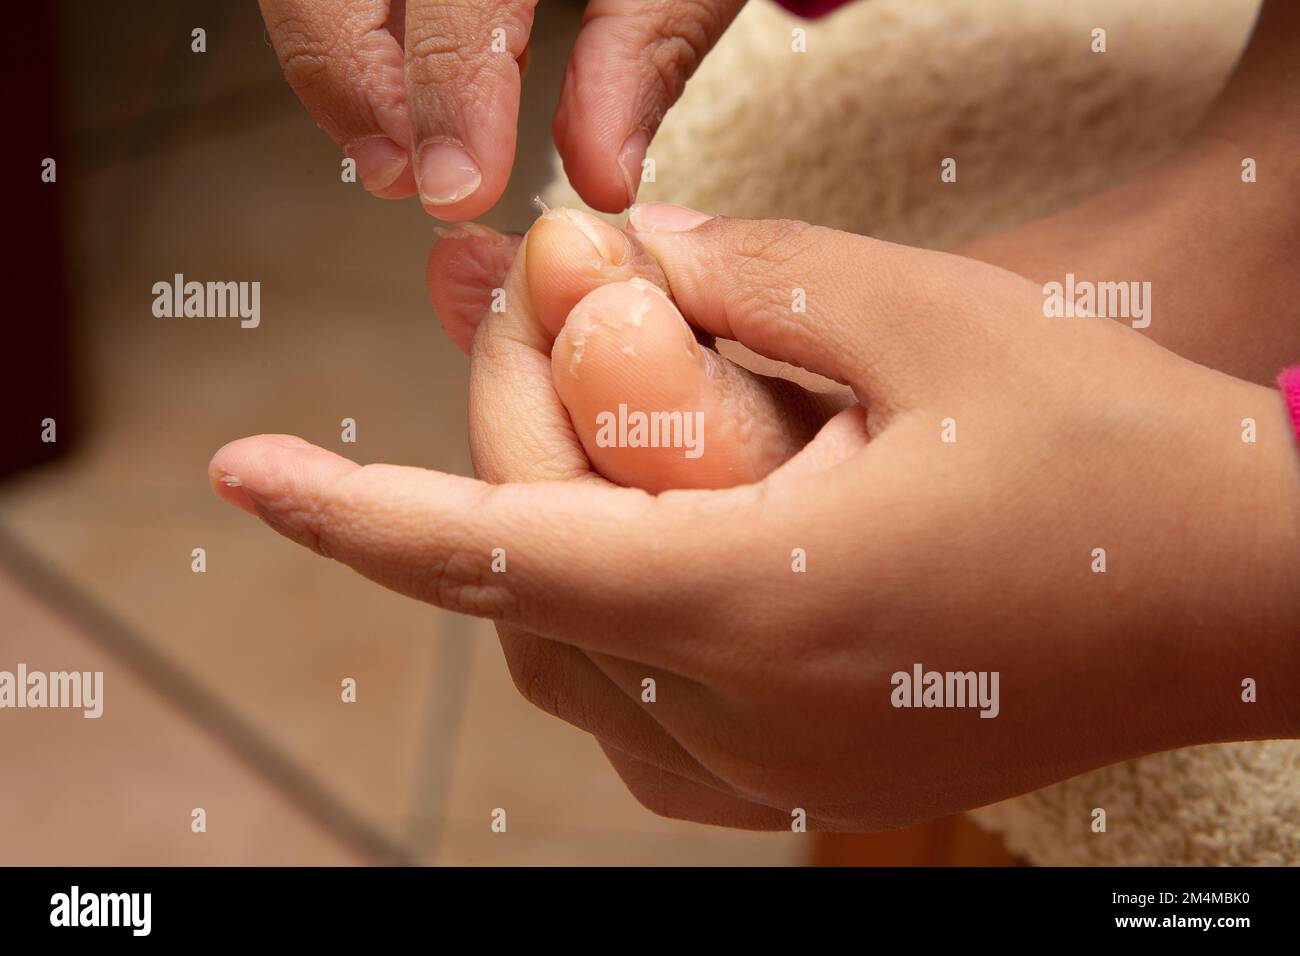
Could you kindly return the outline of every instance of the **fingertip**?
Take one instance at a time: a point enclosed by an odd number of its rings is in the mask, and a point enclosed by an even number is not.
[[[209,480],[216,494],[225,501],[255,516],[266,518],[269,512],[301,499],[301,491],[321,479],[356,469],[358,464],[292,435],[269,434],[246,437],[227,443],[215,453],[208,467]]]
[[[263,435],[234,440],[224,445],[215,453],[208,466],[208,474],[210,485],[219,498],[256,517],[258,513],[250,488],[245,482],[251,478],[257,484],[264,470],[262,462],[263,450],[268,443],[293,439],[293,436],[277,435]]]
[[[408,163],[401,173],[394,181],[384,188],[368,190],[371,194],[377,198],[388,200],[399,200],[406,199],[416,194],[416,185],[413,171]]]
[[[422,207],[435,218],[460,223],[480,217],[498,202],[507,187],[515,158],[520,92],[518,69],[513,60],[504,69],[495,59],[480,79],[484,87],[480,99],[470,91],[478,88],[478,82],[459,84],[453,96],[475,100],[452,107],[439,103],[440,116],[417,118],[415,125],[423,130],[414,157],[415,182]]]
[[[647,151],[666,113],[680,93],[682,83],[693,67],[695,53],[690,42],[674,43],[673,27],[695,19],[695,9],[671,17],[649,5],[644,11],[633,3],[615,14],[588,18],[572,48],[562,83],[561,94],[552,123],[553,136],[569,180],[586,204],[603,212],[619,213],[635,202],[646,174]]]
[[[514,152],[513,132],[507,143],[497,145],[483,156],[481,150],[471,152],[470,148],[457,143],[436,141],[426,143],[418,151],[413,171],[415,186],[422,206],[431,216],[448,222],[461,222],[474,219],[489,211],[501,197],[507,184]]]
[[[215,457],[209,468],[209,479],[211,487],[220,499],[256,517],[257,512],[251,497],[237,474],[226,470],[225,466],[218,466]]]
[[[536,0],[446,3],[426,1],[405,3],[404,77],[413,133],[415,174],[421,205],[432,217],[460,223],[481,216],[501,198],[508,183],[516,152],[521,92],[521,68],[525,65]]]
[[[571,145],[559,148],[566,177],[583,201],[592,208],[605,213],[619,213],[627,209],[635,199],[639,185],[641,159],[635,159],[635,174],[626,168],[627,156],[620,156],[619,151],[600,145],[584,132],[566,138]]]
[[[233,475],[242,479],[260,470],[262,462],[268,452],[285,449],[315,448],[302,437],[288,434],[260,434],[230,441],[222,446],[214,455],[209,466],[210,477],[218,474]]]
[[[624,181],[626,197],[624,207],[625,208],[635,203],[644,171],[644,165],[650,137],[649,132],[643,129],[635,129],[628,136],[618,154],[618,166]]]
[[[356,177],[367,192],[379,198],[396,199],[411,195],[414,190],[414,177],[411,167],[409,151],[385,135],[375,135],[354,141],[345,147],[344,153],[354,164]]]
[[[477,223],[462,223],[444,232],[431,250],[426,267],[426,281],[431,303],[438,321],[453,344],[467,355],[477,326],[492,304],[493,290],[502,287],[521,240],[517,237],[503,234]]]
[[[429,215],[444,222],[453,223],[469,222],[489,212],[499,199],[503,191],[503,187],[494,191],[481,188],[462,200],[444,204],[431,203],[420,195],[421,206]]]
[[[552,122],[552,134],[568,180],[588,206],[601,212],[618,213],[627,209],[635,200],[639,188],[650,132],[635,126],[621,110],[614,114],[605,103],[583,103],[584,98],[578,91],[579,80],[572,68],[566,75],[560,101]]]

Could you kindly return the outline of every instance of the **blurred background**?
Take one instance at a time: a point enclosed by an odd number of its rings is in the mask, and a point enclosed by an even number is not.
[[[514,691],[491,626],[394,595],[287,542],[217,500],[207,486],[206,462],[226,440],[259,432],[291,432],[364,461],[386,460],[468,474],[465,359],[443,337],[428,303],[423,274],[435,222],[414,202],[382,203],[339,178],[340,156],[285,85],[254,2],[68,2],[35,5],[35,26],[6,32],[11,89],[32,91],[8,184],[21,183],[11,286],[19,290],[5,362],[6,478],[0,486],[0,669],[104,671],[105,711],[97,721],[66,710],[0,712],[0,864],[787,863],[802,860],[806,841],[670,823],[643,811],[608,767],[592,738],[532,708]],[[535,35],[519,157],[509,194],[486,221],[503,228],[525,228],[535,215],[529,201],[551,175],[550,116],[580,4],[550,3]],[[242,331],[236,320],[155,319],[151,286],[181,272],[188,278],[261,281],[261,328]],[[33,173],[45,156],[57,159],[57,183],[43,185]],[[342,445],[340,420],[357,420],[357,444]],[[492,834],[490,813],[507,809],[508,833]],[[55,417],[57,442],[40,442],[40,421]],[[190,52],[193,28],[207,30],[207,53]],[[357,680],[357,703],[341,702],[341,680]],[[206,810],[207,833],[191,833],[191,810]],[[206,549],[207,572],[191,571],[193,548]],[[41,467],[18,467],[54,453]]]
[[[397,596],[280,538],[217,500],[206,483],[207,460],[226,440],[262,432],[290,432],[364,462],[388,461],[468,474],[465,359],[443,337],[427,301],[423,271],[436,223],[413,201],[385,203],[340,180],[340,154],[285,85],[253,0],[65,0],[35,5],[5,37],[4,69],[19,132],[3,156],[13,244],[0,405],[0,669],[104,671],[105,708],[97,721],[73,711],[0,711],[0,864],[614,864],[1011,863],[997,841],[960,818],[877,837],[752,834],[662,820],[639,807],[589,737],[531,707],[514,691],[491,626]],[[1252,5],[1236,2],[1238,35],[1213,44],[1152,25],[1149,44],[1183,44],[1190,73],[1168,85],[1133,56],[1129,83],[1152,101],[1175,103],[1163,123],[1135,113],[1099,158],[1086,153],[1089,132],[1022,162],[1057,191],[1036,188],[1032,174],[999,181],[1024,201],[1015,206],[996,190],[939,202],[898,190],[882,193],[870,216],[878,235],[938,246],[1065,205],[1158,156],[1194,120],[1235,57]],[[539,8],[521,114],[520,147],[509,191],[484,222],[521,231],[536,215],[530,200],[554,178],[549,124],[581,3],[547,0]],[[151,287],[178,272],[190,279],[260,281],[262,326],[242,331],[235,319],[155,319]],[[661,165],[735,174],[707,152],[728,149],[725,137],[664,138]],[[897,158],[918,136],[883,136],[893,120],[872,126],[860,177],[871,189],[872,169],[907,169]],[[998,123],[935,112],[905,118],[958,141],[996,141]],[[939,58],[923,75],[945,102],[983,92],[951,59]],[[984,76],[1015,55],[996,89],[1013,101],[1018,76],[1046,53],[985,50]],[[786,179],[747,180],[754,204],[777,202]],[[863,68],[912,72],[915,61],[898,52]],[[796,141],[785,145],[792,162],[840,162],[841,153],[798,155]],[[880,28],[895,27],[905,4],[880,1]],[[688,200],[692,176],[650,198]],[[490,831],[493,808],[508,811],[508,833]],[[57,182],[38,179],[44,157],[57,160]],[[954,37],[970,15],[946,3]],[[341,442],[341,419],[356,420],[357,443]],[[206,53],[191,52],[191,30],[206,30]],[[57,421],[57,442],[41,442],[43,419]],[[356,679],[357,702],[341,701],[343,679]],[[206,811],[206,833],[191,832],[193,809]],[[891,83],[876,76],[879,103],[891,103]],[[766,124],[760,110],[721,121]],[[206,550],[206,572],[191,570],[194,548]],[[820,105],[828,126],[840,122],[833,103]]]

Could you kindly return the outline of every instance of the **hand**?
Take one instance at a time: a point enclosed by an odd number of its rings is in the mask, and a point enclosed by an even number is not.
[[[1044,319],[1040,286],[986,265],[793,223],[710,220],[685,231],[663,231],[648,212],[632,219],[680,308],[697,327],[845,383],[863,403],[836,416],[809,445],[761,481],[721,491],[646,493],[609,485],[568,460],[550,469],[562,480],[497,486],[411,469],[357,465],[293,439],[253,438],[224,447],[211,465],[216,490],[291,536],[398,590],[452,609],[496,618],[506,634],[539,635],[548,651],[522,663],[515,679],[554,700],[567,718],[596,734],[637,796],[668,815],[748,826],[788,826],[790,808],[804,807],[813,826],[868,828],[903,825],[1025,791],[1103,764],[1170,746],[1295,734],[1300,715],[1283,688],[1254,705],[1240,702],[1243,676],[1276,685],[1298,671],[1300,479],[1293,439],[1278,394],[1187,363],[1112,322]],[[973,709],[895,709],[891,678],[919,663],[927,670],[999,672],[999,716],[982,720]],[[474,358],[540,346],[526,335],[494,339],[480,328]],[[1259,443],[1241,442],[1240,421],[1257,420]],[[508,572],[490,572],[492,548],[507,550]],[[657,680],[656,703],[640,703],[643,678]],[[806,290],[807,313],[790,311],[792,289]],[[791,572],[793,549],[807,553],[807,573]],[[1106,549],[1107,572],[1094,574],[1096,548]],[[497,466],[478,438],[475,458]]]
[[[359,178],[370,192],[386,199],[404,198],[418,191],[426,211],[445,220],[467,220],[481,215],[499,199],[508,180],[514,157],[521,84],[536,0],[260,0],[263,17],[288,81],[319,125],[356,161]],[[745,0],[590,0],[568,64],[552,131],[574,189],[593,207],[613,212],[624,208],[635,198],[647,145],[696,66],[736,15]]]

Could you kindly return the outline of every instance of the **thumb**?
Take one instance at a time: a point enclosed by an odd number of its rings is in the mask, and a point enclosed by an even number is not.
[[[590,206],[608,212],[623,211],[635,198],[648,145],[668,109],[676,102],[693,72],[743,6],[744,0],[698,0],[689,4],[674,0],[591,0],[570,57],[553,125],[554,138],[570,182]]]
[[[984,303],[1005,304],[1009,273],[960,257],[902,246],[796,221],[730,219],[663,204],[645,204],[632,208],[628,223],[645,249],[660,263],[675,302],[690,323],[719,338],[735,340],[765,357],[794,364],[850,387],[860,401],[884,412],[913,406],[961,374],[971,347],[984,341],[998,312]]]

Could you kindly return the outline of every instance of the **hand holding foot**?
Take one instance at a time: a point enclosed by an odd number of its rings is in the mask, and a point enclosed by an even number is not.
[[[214,488],[286,534],[396,589],[451,609],[496,618],[516,682],[533,701],[596,734],[635,794],[659,813],[744,826],[786,826],[795,806],[821,827],[891,827],[987,802],[1142,752],[1217,740],[1294,735],[1300,716],[1283,698],[1241,706],[1239,674],[1298,670],[1300,482],[1291,432],[1277,393],[1190,364],[1111,322],[1044,319],[1040,286],[986,265],[793,223],[706,220],[685,231],[643,216],[621,265],[586,255],[571,275],[599,276],[574,301],[621,317],[649,291],[631,278],[665,281],[673,301],[651,305],[666,331],[681,311],[695,327],[842,382],[859,400],[763,479],[723,490],[647,493],[611,484],[593,472],[570,417],[589,387],[642,404],[648,380],[616,373],[622,347],[606,350],[608,373],[576,378],[563,406],[552,347],[556,328],[529,272],[547,264],[537,226],[506,277],[506,313],[489,313],[473,339],[475,464],[492,485],[418,470],[354,464],[323,450],[264,436],[227,445],[212,462]],[[963,708],[899,709],[891,679],[918,663],[929,669],[1000,674],[999,716],[989,721]],[[1240,442],[1242,418],[1257,420],[1258,444]],[[507,549],[509,571],[490,570],[495,547]],[[790,311],[793,288],[806,290],[806,312]],[[641,701],[644,679],[657,682],[655,703]],[[1094,573],[1098,547],[1110,561],[1105,574]],[[680,340],[683,376],[694,357]]]

